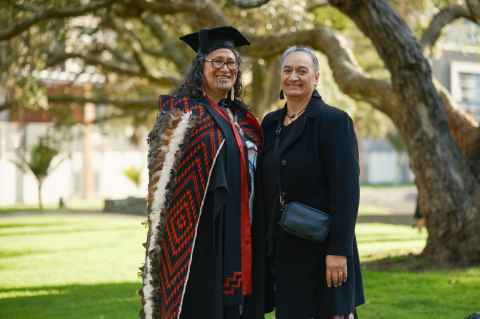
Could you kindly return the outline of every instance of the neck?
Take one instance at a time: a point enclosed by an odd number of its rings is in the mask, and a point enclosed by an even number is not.
[[[205,94],[212,99],[217,102],[218,102],[222,99],[223,99],[227,96],[227,92],[221,91],[213,91],[206,89],[205,90]]]
[[[301,96],[303,97],[288,97],[287,95],[287,108],[288,112],[293,114],[302,111],[307,105],[310,100],[310,95],[306,96],[308,97]]]

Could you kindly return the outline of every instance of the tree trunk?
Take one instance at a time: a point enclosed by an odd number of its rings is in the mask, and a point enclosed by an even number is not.
[[[38,194],[38,199],[39,209],[42,210],[43,210],[43,202],[42,197],[43,181],[44,179],[40,177],[41,178],[37,178]]]
[[[279,62],[279,58],[275,57],[266,60],[262,60],[261,64],[259,59],[254,63],[252,68],[253,78],[249,90],[251,93],[251,98],[249,102],[252,111],[256,114],[260,116],[271,110],[274,103],[278,100],[280,87]]]
[[[480,186],[480,182],[475,177],[471,168],[467,163],[454,140],[448,126],[446,113],[438,93],[433,84],[430,66],[423,54],[420,46],[403,20],[391,9],[386,1],[330,0],[330,3],[349,16],[372,42],[390,72],[393,90],[401,102],[400,107],[389,115],[397,126],[406,143],[420,198],[420,207],[427,219],[427,227],[429,234],[424,254],[428,255],[441,262],[462,262],[467,263],[480,261]]]

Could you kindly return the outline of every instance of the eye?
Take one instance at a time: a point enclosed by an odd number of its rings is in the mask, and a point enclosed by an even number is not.
[[[219,68],[223,67],[224,63],[224,61],[220,59],[214,59],[213,58],[212,63],[215,68]]]
[[[308,71],[307,70],[302,68],[303,69],[299,69],[298,72],[299,74],[303,75],[307,73]]]

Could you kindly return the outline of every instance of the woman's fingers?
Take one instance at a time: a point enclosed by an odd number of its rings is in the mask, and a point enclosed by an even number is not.
[[[327,287],[330,288],[332,287],[332,273],[327,266],[326,273],[326,279]]]
[[[347,281],[347,260],[345,256],[340,256],[326,255],[326,279],[327,287],[331,288],[332,287],[340,287],[343,283]]]
[[[339,287],[340,283],[339,276],[339,272],[340,271],[336,270],[332,272],[332,282],[334,287]]]

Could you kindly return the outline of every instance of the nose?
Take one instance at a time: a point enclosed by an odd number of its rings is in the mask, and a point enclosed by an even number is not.
[[[290,78],[291,80],[295,80],[299,79],[299,78],[298,74],[294,71],[293,73],[292,71]]]
[[[227,63],[223,63],[223,64],[220,68],[219,70],[224,70],[225,68],[228,72],[230,70],[227,65]]]

